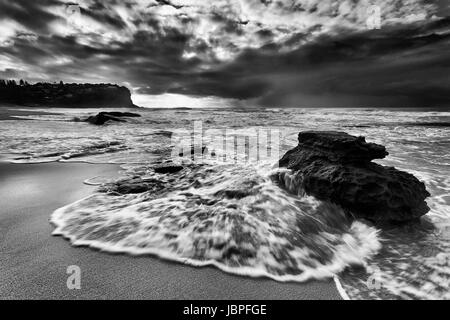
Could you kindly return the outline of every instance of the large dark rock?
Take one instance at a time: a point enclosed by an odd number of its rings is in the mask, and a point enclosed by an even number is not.
[[[140,117],[140,115],[138,114],[127,112],[101,112],[97,114],[98,115],[88,117],[85,121],[92,124],[97,125],[102,125],[109,121],[123,122],[127,122],[125,120],[120,118],[127,117]]]
[[[298,146],[287,152],[279,162],[280,167],[285,167],[293,171],[294,176],[285,172],[280,172],[276,177],[280,184],[291,192],[298,193],[302,191],[319,199],[330,201],[339,205],[357,217],[367,219],[375,222],[396,221],[400,222],[412,220],[426,214],[429,210],[425,200],[429,195],[424,184],[411,174],[371,162],[372,159],[382,159],[388,154],[384,146],[366,142],[364,137],[355,137],[342,132],[334,132],[330,131],[322,132],[307,131],[299,134],[299,142]]]
[[[156,173],[165,174],[177,173],[178,172],[182,170],[183,170],[183,166],[178,165],[171,163],[168,163],[164,164],[158,165],[153,168]]]

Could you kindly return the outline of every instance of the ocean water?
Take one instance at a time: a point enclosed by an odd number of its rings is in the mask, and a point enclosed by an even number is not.
[[[85,182],[99,187],[91,196],[49,213],[55,227],[54,234],[67,237],[74,246],[83,245],[111,252],[121,252],[134,255],[152,255],[196,266],[213,265],[227,272],[251,276],[266,276],[278,281],[302,281],[335,277],[345,295],[352,299],[450,299],[450,112],[409,110],[363,109],[144,109],[138,111],[143,117],[99,127],[72,120],[100,111],[91,109],[52,109],[52,115],[34,115],[0,122],[0,159],[18,163],[61,162],[118,163],[122,168],[121,177],[114,181],[94,176]],[[289,171],[275,167],[277,159],[297,144],[297,133],[303,130],[337,130],[365,136],[367,141],[384,144],[391,155],[376,162],[410,172],[424,182],[432,196],[426,200],[431,210],[419,223],[393,227],[376,227],[365,221],[350,221],[338,206],[318,200],[296,189],[294,193],[280,188],[271,178],[275,175],[283,176],[285,186],[296,184]],[[155,168],[174,161],[184,166],[181,171],[168,174],[155,172]],[[204,155],[191,155],[191,147],[198,151],[205,146]],[[257,157],[250,157],[250,150],[256,151]],[[140,190],[130,194],[130,186]]]

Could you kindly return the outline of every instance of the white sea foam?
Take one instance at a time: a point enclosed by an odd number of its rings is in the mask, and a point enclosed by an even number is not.
[[[225,165],[220,167],[196,167],[183,170],[188,171],[174,177],[148,172],[139,183],[146,184],[155,183],[151,190],[143,193],[118,195],[114,186],[129,183],[126,179],[106,187],[105,192],[95,194],[58,210],[53,213],[50,221],[57,226],[53,234],[65,236],[76,246],[88,246],[110,252],[121,252],[136,255],[150,254],[196,266],[213,265],[227,272],[252,276],[265,276],[281,281],[304,281],[312,278],[319,279],[332,276],[352,265],[364,265],[369,258],[379,250],[380,246],[375,229],[357,221],[349,222],[339,207],[318,201],[311,197],[297,198],[286,193],[271,183],[270,178],[259,176],[254,169]]]
[[[450,122],[450,112],[428,112],[371,109],[241,109],[177,110],[139,110],[142,116],[127,123],[117,123],[100,127],[70,120],[75,117],[81,118],[103,110],[64,109],[51,111],[61,115],[33,116],[26,121],[18,120],[1,121],[0,130],[0,152],[2,160],[24,163],[60,161],[64,162],[119,163],[129,172],[125,179],[137,178],[137,183],[147,183],[151,190],[138,194],[121,194],[113,191],[117,183],[101,178],[88,179],[85,183],[97,185],[106,184],[104,191],[58,210],[51,217],[57,227],[55,233],[69,237],[75,245],[87,245],[103,250],[155,255],[196,265],[213,264],[227,271],[268,276],[278,280],[329,276],[339,272],[339,281],[349,298],[447,298],[450,243],[448,232],[450,217],[450,154],[449,127],[411,126],[410,123]],[[202,169],[190,167],[176,175],[158,176],[145,166],[166,161],[172,149],[171,132],[181,128],[191,130],[193,121],[203,121],[204,129],[238,128],[248,130],[263,127],[280,128],[282,135],[280,155],[296,145],[298,132],[304,130],[338,130],[366,137],[368,141],[385,145],[391,155],[377,162],[408,171],[424,181],[431,194],[427,201],[431,210],[422,223],[430,227],[414,226],[404,229],[378,231],[358,221],[351,223],[344,219],[339,209],[309,197],[288,195],[272,184],[266,171],[225,165],[221,163],[209,163]],[[367,288],[367,281],[374,272],[382,284],[380,290]],[[344,268],[352,264],[365,265],[367,268]]]

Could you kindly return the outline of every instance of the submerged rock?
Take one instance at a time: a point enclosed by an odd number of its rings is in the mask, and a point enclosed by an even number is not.
[[[122,117],[140,117],[140,115],[135,113],[125,112],[101,112],[97,114],[98,115],[88,117],[85,121],[86,122],[96,125],[102,125],[109,121],[126,122]]]
[[[110,116],[119,117],[141,117],[141,115],[136,113],[128,112],[121,112],[113,111],[110,111],[106,112],[100,112],[100,114],[106,114]]]
[[[168,163],[170,164],[163,164],[156,166],[153,168],[156,173],[165,174],[172,173],[176,173],[182,170],[183,168],[183,166],[178,165]]]
[[[306,131],[300,132],[298,137],[299,145],[286,153],[279,162],[280,167],[285,167],[293,171],[293,176],[282,172],[276,177],[281,184],[291,192],[297,193],[302,191],[319,199],[326,200],[337,204],[359,218],[364,218],[375,222],[394,221],[400,222],[412,220],[426,214],[429,210],[425,200],[430,195],[426,189],[424,184],[411,174],[371,162],[374,159],[381,159],[388,155],[384,146],[366,142],[364,137],[355,137],[343,132],[323,131],[325,132]]]
[[[154,192],[158,192],[164,189],[165,186],[164,183],[159,180],[150,178],[148,179],[143,179],[139,177],[132,177],[117,181],[113,183],[109,183],[100,188],[100,191],[115,194],[125,195],[126,194],[136,194],[143,193],[149,191]]]

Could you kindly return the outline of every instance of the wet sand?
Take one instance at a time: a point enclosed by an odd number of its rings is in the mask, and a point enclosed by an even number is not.
[[[90,194],[94,191],[95,187],[84,185],[82,181],[95,176],[115,177],[119,168],[114,165],[95,165],[75,163],[19,164],[0,163],[0,299],[341,299],[332,279],[328,281],[312,281],[305,283],[280,283],[269,279],[244,277],[231,275],[212,267],[196,268],[166,261],[150,256],[135,257],[122,254],[115,255],[86,248],[72,247],[68,241],[60,237],[51,236],[53,227],[49,222],[50,214],[56,209]],[[67,267],[72,265],[80,266],[81,272],[81,290],[69,290],[66,284],[68,276]]]

